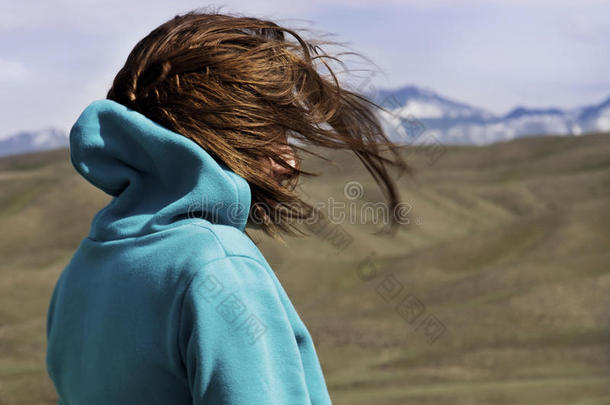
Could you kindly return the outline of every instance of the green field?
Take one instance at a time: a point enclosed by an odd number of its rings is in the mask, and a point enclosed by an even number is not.
[[[576,137],[535,137],[484,147],[447,147],[434,163],[424,150],[404,151],[415,170],[415,178],[400,178],[402,197],[410,205],[409,220],[394,236],[373,233],[380,225],[347,219],[340,224],[312,227],[314,235],[306,239],[288,239],[286,245],[262,238],[259,246],[274,269],[313,336],[334,404],[610,404],[610,135],[598,134]],[[94,215],[111,198],[89,184],[72,169],[67,149],[0,158],[0,404],[56,404],[56,395],[44,368],[46,311],[54,283],[87,231]],[[305,165],[326,173],[302,185],[311,202],[343,201],[357,206],[382,199],[372,179],[348,153],[332,153],[332,165],[312,158]],[[350,180],[362,184],[363,197],[349,201],[343,192]]]

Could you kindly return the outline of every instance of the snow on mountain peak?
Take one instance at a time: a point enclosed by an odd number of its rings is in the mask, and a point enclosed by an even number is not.
[[[0,140],[0,156],[3,156],[42,150],[46,150],[67,147],[69,146],[69,139],[65,132],[51,127],[33,131],[22,131],[8,136]]]
[[[505,115],[496,115],[486,110],[444,97],[431,90],[410,85],[393,90],[383,89],[374,94],[373,100],[390,111],[391,117],[384,116],[394,122],[401,119],[404,128],[412,126],[414,121],[418,121],[429,134],[433,133],[440,143],[473,144],[486,144],[524,136],[548,134],[563,135],[578,135],[584,133],[598,131],[610,131],[610,98],[596,105],[570,110],[564,110],[557,108],[529,108],[521,106],[515,108]],[[400,136],[396,139],[396,131],[390,135],[395,141],[404,142],[406,138]]]

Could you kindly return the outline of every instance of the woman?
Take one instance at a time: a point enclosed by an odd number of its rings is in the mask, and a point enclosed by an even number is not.
[[[399,203],[396,190],[385,166],[407,167],[382,132],[371,102],[339,85],[318,72],[314,63],[330,57],[293,31],[261,19],[192,11],[163,23],[135,46],[104,99],[94,101],[83,111],[70,131],[70,158],[75,169],[91,183],[115,198],[92,219],[91,228],[58,280],[52,296],[47,319],[47,368],[62,404],[327,404],[331,402],[311,337],[265,258],[245,232],[246,225],[259,227],[272,236],[302,232],[295,220],[312,214],[312,207],[300,199],[294,188],[301,171],[297,150],[307,152],[307,145],[354,151],[387,194],[391,211]],[[392,157],[382,156],[387,148]],[[285,33],[297,39],[291,42]]]

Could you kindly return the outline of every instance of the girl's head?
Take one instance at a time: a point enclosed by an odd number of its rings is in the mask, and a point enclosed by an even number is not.
[[[301,169],[297,151],[312,153],[308,146],[350,150],[357,155],[387,196],[389,212],[393,214],[400,201],[396,186],[386,169],[388,165],[404,170],[409,168],[384,133],[374,109],[381,108],[366,98],[341,86],[327,60],[341,61],[323,51],[320,45],[331,41],[306,40],[294,31],[267,20],[212,12],[191,11],[165,22],[136,44],[114,81],[106,97],[141,113],[156,122],[195,141],[216,159],[247,180],[252,190],[251,219],[255,219],[266,233],[275,236],[283,232],[294,234],[301,232],[294,219],[301,219],[311,214],[313,207],[300,198],[295,188],[299,175],[314,175]],[[327,69],[327,75],[318,72],[320,63]]]

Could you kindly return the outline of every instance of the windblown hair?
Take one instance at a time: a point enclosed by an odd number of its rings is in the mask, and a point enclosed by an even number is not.
[[[106,97],[139,112],[158,123],[193,140],[219,161],[248,181],[253,195],[248,222],[256,223],[268,234],[276,237],[284,233],[295,235],[305,233],[293,220],[308,218],[315,209],[298,195],[296,185],[300,175],[317,175],[303,170],[299,164],[293,169],[279,152],[281,146],[288,144],[297,150],[324,158],[306,146],[352,150],[371,174],[387,198],[389,213],[395,213],[400,202],[396,185],[387,170],[388,166],[408,171],[409,167],[400,156],[397,146],[388,140],[374,110],[383,108],[364,96],[341,86],[335,73],[324,59],[342,61],[322,50],[321,44],[335,44],[330,41],[306,40],[294,30],[264,19],[201,11],[197,9],[166,21],[138,42],[117,74]],[[279,183],[271,178],[266,170],[269,158],[291,171],[288,180]],[[320,74],[316,62],[322,62],[330,75]],[[399,222],[394,215],[390,215],[392,226]],[[287,39],[287,33],[297,41]]]

